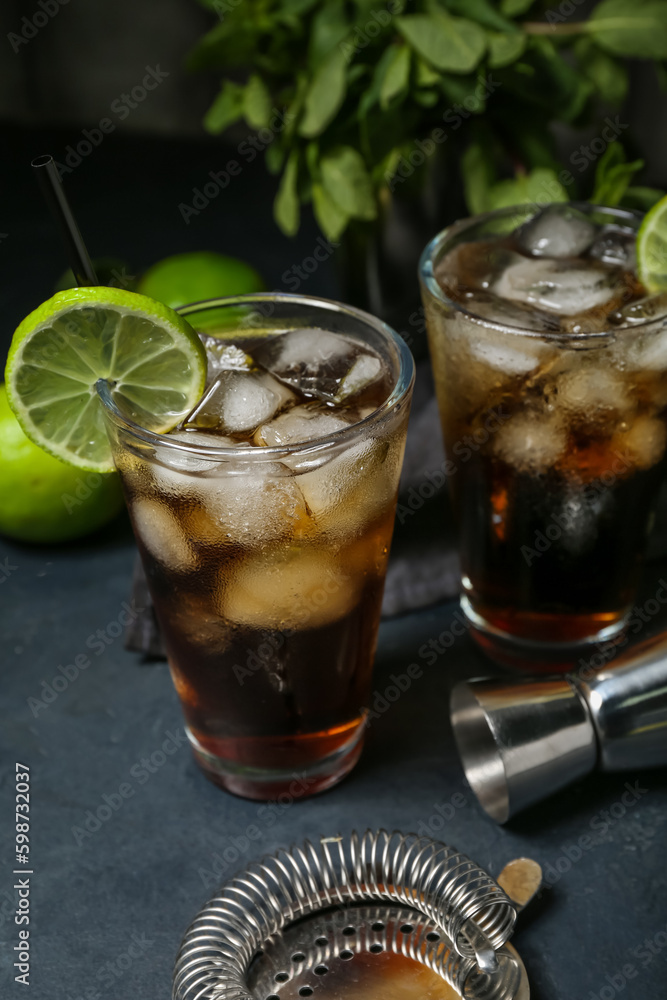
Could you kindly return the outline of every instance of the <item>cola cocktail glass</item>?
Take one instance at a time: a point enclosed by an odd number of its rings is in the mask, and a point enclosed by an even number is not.
[[[640,217],[631,212],[584,205],[540,208],[535,205],[505,209],[454,224],[428,244],[420,265],[421,286],[454,507],[460,535],[462,605],[479,643],[497,659],[525,669],[567,670],[588,643],[611,639],[622,630],[633,605],[647,537],[665,467],[667,384],[667,297],[647,294],[637,279],[633,253]]]
[[[220,345],[232,342],[251,352],[262,341],[294,330],[318,330],[355,341],[381,360],[386,378],[346,420],[329,426],[326,412],[314,414],[328,433],[298,444],[257,447],[251,434],[234,441],[199,431],[211,417],[194,415],[192,433],[154,434],[126,420],[101,385],[110,439],[195,758],[210,777],[229,791],[252,798],[310,794],[336,783],[352,768],[361,753],[383,591],[413,380],[413,361],[403,341],[386,325],[357,309],[312,297],[267,294],[202,302],[179,310],[203,336],[212,366]],[[306,399],[305,412],[323,407]],[[234,347],[231,364],[244,351]],[[266,373],[257,382],[264,392]]]

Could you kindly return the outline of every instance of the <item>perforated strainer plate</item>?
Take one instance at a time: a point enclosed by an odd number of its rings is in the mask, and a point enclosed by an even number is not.
[[[517,916],[513,904],[497,883],[465,856],[444,845],[413,835],[368,831],[362,836],[324,838],[315,846],[308,842],[263,860],[229,882],[202,910],[185,935],[174,973],[173,1000],[332,1000],[491,1000],[526,1000],[530,996],[525,971],[514,949],[506,944]]]
[[[252,962],[247,975],[247,986],[256,1000],[298,1000],[309,997],[319,1000],[458,1000],[460,994],[449,982],[451,972],[459,957],[451,952],[451,944],[434,923],[415,910],[403,907],[371,906],[352,906],[316,914],[298,921],[268,940]],[[524,1000],[529,996],[525,969],[514,949],[506,944],[498,953],[499,960],[505,967],[505,995]],[[464,996],[478,996],[464,987]]]

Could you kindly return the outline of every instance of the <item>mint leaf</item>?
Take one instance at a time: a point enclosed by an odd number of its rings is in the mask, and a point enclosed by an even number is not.
[[[203,123],[206,130],[214,134],[221,133],[229,126],[241,118],[243,114],[244,97],[245,87],[229,80],[225,80],[218,95],[204,117]]]
[[[349,216],[334,202],[321,184],[313,183],[312,191],[314,215],[325,236],[330,240],[335,241],[343,232],[349,221]]]
[[[350,24],[346,15],[344,0],[328,0],[319,4],[320,8],[313,17],[308,52],[308,60],[310,68],[317,71],[323,59],[344,41],[350,30]]]
[[[418,56],[416,70],[416,82],[418,87],[429,87],[439,82],[440,78],[440,73],[432,69],[430,65]]]
[[[243,114],[248,124],[253,128],[257,129],[265,127],[269,122],[271,111],[271,99],[265,84],[257,74],[252,74],[249,79],[243,93]]]
[[[642,159],[629,163],[625,162],[625,153],[620,142],[614,140],[607,148],[598,163],[595,175],[594,189],[590,199],[592,203],[601,205],[614,206],[619,204],[627,189],[634,174],[644,166]]]
[[[389,46],[384,51],[376,64],[370,84],[359,100],[358,114],[359,119],[365,117],[373,106],[378,103],[386,74],[394,55],[394,46]]]
[[[295,150],[290,156],[285,167],[274,203],[274,218],[278,225],[285,234],[290,236],[295,234],[299,226],[299,217],[300,213],[297,189],[298,161],[298,154]]]
[[[509,33],[489,33],[488,37],[489,45],[489,67],[494,68],[502,67],[512,63],[523,54],[527,40],[525,34],[516,31]]]
[[[533,5],[534,0],[501,0],[500,7],[501,12],[508,17],[515,17],[524,13]]]
[[[584,75],[592,82],[603,101],[613,105],[620,105],[625,97],[628,89],[628,74],[624,64],[601,50],[589,37],[579,39],[575,44],[574,51]]]
[[[380,91],[380,101],[381,107],[386,108],[393,98],[407,90],[410,70],[411,51],[408,46],[395,44],[389,47],[390,57]]]
[[[311,138],[321,134],[337,113],[345,97],[346,89],[346,59],[341,49],[334,49],[324,61],[314,75],[311,86],[305,97],[304,114],[299,127],[299,132],[303,137]]]
[[[352,217],[370,220],[376,218],[377,210],[371,180],[362,157],[358,151],[349,146],[340,145],[321,158],[320,165],[323,189],[343,212]]]
[[[513,22],[500,14],[488,0],[447,0],[447,9],[452,12],[472,19],[479,24],[490,29],[503,32],[513,31],[516,27]]]
[[[667,58],[667,4],[662,0],[634,0],[631,4],[624,0],[603,0],[593,10],[588,21],[581,25],[594,39],[598,45],[613,54],[629,57],[663,59]]]
[[[495,169],[489,151],[481,141],[475,140],[468,146],[461,159],[461,173],[464,187],[466,204],[471,214],[479,214],[488,210],[489,204],[489,193],[496,179]]]
[[[282,168],[285,160],[286,152],[284,148],[279,141],[274,141],[266,148],[265,155],[265,161],[268,171],[272,174],[278,174]]]
[[[545,168],[537,168],[529,174],[510,180],[500,181],[491,188],[488,194],[488,208],[494,210],[500,208],[524,204],[544,204],[552,202],[565,202],[569,200],[567,193],[558,180],[555,171]]]
[[[462,75],[441,74],[440,85],[443,93],[452,105],[463,104],[463,111],[478,114],[483,112],[485,107],[487,90],[483,74],[479,70],[477,75],[460,76]],[[461,123],[463,116],[456,113],[453,108],[449,108],[444,114],[443,119],[446,124],[453,124],[458,120],[457,128]]]
[[[281,0],[281,7],[284,12],[295,15],[301,15],[305,13],[317,4],[320,0]]]
[[[462,18],[451,17],[441,12],[425,15],[410,15],[396,19],[396,27],[417,53],[438,69],[458,73],[467,73],[479,63],[486,49],[486,37],[482,28],[473,22]]]

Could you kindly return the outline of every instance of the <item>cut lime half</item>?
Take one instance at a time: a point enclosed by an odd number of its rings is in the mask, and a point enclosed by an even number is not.
[[[187,322],[170,308],[141,294],[105,287],[83,287],[59,292],[29,315],[17,328],[11,345],[5,373],[9,403],[26,434],[44,450],[72,465],[98,472],[112,471],[114,465],[104,422],[103,407],[95,388],[98,379],[106,379],[112,387],[112,396],[123,414],[143,427],[160,433],[172,429],[193,407],[203,393],[206,379],[206,355],[200,339]]]
[[[638,276],[649,292],[656,292],[667,291],[667,195],[652,207],[645,217],[639,229],[637,236],[637,258]]]

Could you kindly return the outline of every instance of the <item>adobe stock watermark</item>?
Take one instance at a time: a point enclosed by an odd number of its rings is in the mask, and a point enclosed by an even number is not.
[[[249,823],[240,834],[228,837],[226,845],[213,853],[208,867],[198,867],[197,872],[205,888],[219,886],[221,878],[229,872],[230,868],[237,868],[240,860],[250,851],[254,844],[263,839],[267,830],[275,824],[295,802],[308,793],[317,779],[304,773],[294,772],[288,789],[269,802],[258,807],[256,813],[256,822]]]
[[[170,758],[183,746],[190,745],[184,728],[175,732],[171,730],[164,731],[165,738],[159,747],[149,755],[138,760],[129,769],[129,775],[133,780],[134,784],[129,781],[120,782],[114,790],[102,794],[100,805],[86,811],[80,824],[72,826],[71,831],[73,839],[77,846],[81,847],[84,842],[89,839],[121,809],[125,802],[136,795],[136,786],[142,786],[156,773],[162,769]]]
[[[365,726],[369,728],[373,721],[379,719],[412,687],[413,683],[423,677],[424,673],[422,666],[417,662],[411,662],[402,673],[392,673],[389,678],[390,683],[383,688],[376,688],[370,697],[368,706],[362,706],[359,712],[365,716]],[[457,608],[449,625],[437,637],[433,637],[419,647],[418,658],[430,666],[434,665],[456,642],[460,638],[467,634],[470,624],[461,610]]]
[[[66,492],[61,495],[61,499],[66,510],[70,515],[88,499],[92,496],[95,490],[108,481],[110,475],[104,475],[97,473],[90,473],[84,477],[77,477],[76,484],[73,494]]]
[[[468,800],[462,792],[455,792],[448,800],[434,804],[434,811],[427,819],[419,822],[415,832],[420,836],[437,839],[437,835],[444,829],[446,823],[451,821],[459,810],[468,805]]]
[[[199,187],[193,188],[191,202],[182,202],[178,204],[178,210],[185,224],[189,225],[192,217],[197,217],[203,211],[230,185],[232,178],[240,175],[244,165],[235,158],[231,158],[221,170],[209,171],[207,180]],[[295,116],[274,106],[268,126],[263,127],[248,135],[237,146],[237,155],[248,165],[266,148]]]
[[[641,973],[641,969],[633,962],[628,962],[617,968],[613,974],[605,976],[605,983],[598,992],[590,991],[586,1000],[613,1000],[622,993],[628,983],[638,977]],[[645,940],[641,944],[630,949],[630,953],[641,962],[641,968],[646,968],[652,964],[655,958],[661,954],[667,947],[667,926]]]
[[[381,32],[383,28],[387,27],[395,16],[401,13],[403,5],[399,0],[389,0],[385,7],[372,11],[369,20],[362,25],[356,25],[351,35],[347,36],[338,46],[348,63],[356,53],[369,45]]]
[[[306,256],[299,264],[294,264],[281,275],[281,282],[294,294],[308,278],[317,271],[320,265],[328,260],[342,244],[319,235],[311,254]]]
[[[135,962],[149,952],[154,945],[154,940],[147,938],[144,933],[133,932],[131,936],[129,945],[122,951],[98,967],[95,973],[95,980],[105,989],[115,986]],[[86,993],[86,1000],[103,1000],[104,995],[94,988],[94,992]]]
[[[455,475],[462,465],[469,461],[472,456],[478,452],[510,417],[501,404],[494,409],[490,410],[484,420],[483,426],[478,427],[455,443],[452,449],[452,454],[457,456],[458,462],[447,458],[435,469],[425,472],[423,482],[418,486],[412,485],[397,504],[396,517],[401,525],[424,506],[425,502],[433,497],[444,485],[449,477]]]
[[[575,680],[588,681],[624,647],[629,643],[631,635],[637,635],[661,610],[667,603],[667,581],[662,577],[658,582],[660,585],[653,598],[649,598],[641,605],[634,605],[622,632],[610,639],[596,644],[597,652],[585,658],[580,658],[577,665],[568,675]]]
[[[13,573],[17,571],[19,567],[10,561],[10,557],[5,557],[0,563],[0,585],[7,581]]]
[[[214,0],[209,6],[216,14],[222,23],[227,15],[237,9],[243,2],[243,0]]]
[[[56,701],[60,694],[67,690],[92,663],[91,657],[87,653],[79,652],[70,663],[58,665],[56,674],[48,681],[42,679],[39,697],[29,696],[26,702],[34,718]],[[126,626],[136,619],[145,609],[136,607],[136,602],[133,598],[131,603],[122,602],[120,614],[102,629],[98,629],[89,635],[85,641],[85,647],[97,657],[103,654],[109,645],[122,635]]]
[[[326,239],[319,235],[311,253],[302,259],[300,263],[294,264],[281,274],[281,282],[293,292],[297,291],[306,280],[318,269],[320,265],[331,257],[340,246],[340,242]],[[256,302],[252,310],[239,321],[239,329],[254,328],[262,328],[265,321],[273,316],[277,305],[269,300]],[[273,290],[274,293],[280,293],[284,290],[282,286]]]
[[[55,163],[61,178],[66,174],[70,174],[103,142],[105,137],[116,130],[118,124],[111,117],[103,117],[98,123],[97,127],[82,129],[82,137],[75,145],[69,144],[66,148],[63,162],[56,159]],[[124,92],[111,102],[110,111],[118,121],[123,121],[146,100],[150,93],[156,89],[170,75],[169,71],[162,70],[158,63],[155,67],[145,66],[146,72],[140,83],[136,84],[129,92]]]
[[[68,4],[71,0],[37,0],[36,10],[30,17],[24,16],[21,20],[20,32],[8,32],[7,38],[13,51],[17,54],[23,45],[27,44],[58,14],[62,7]]]
[[[641,787],[638,779],[632,786],[628,781],[624,785],[624,790],[619,799],[607,809],[600,810],[589,822],[588,826],[591,833],[582,834],[575,842],[561,846],[561,854],[553,863],[547,862],[542,864],[545,885],[550,887],[554,885],[578,863],[584,855],[597,847],[593,834],[603,836],[631,810],[644,795],[648,794],[649,789]]]
[[[392,169],[385,171],[384,179],[390,191],[394,192],[397,186],[409,179],[437,149],[449,139],[448,131],[440,127],[433,128],[426,138],[414,140],[410,153],[402,154]],[[503,85],[489,73],[461,102],[457,102],[443,113],[442,120],[453,133],[472,115],[479,112],[487,99]]]

